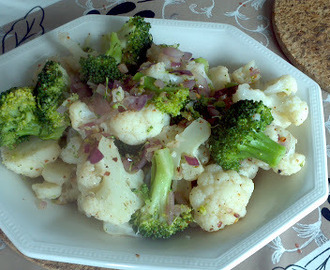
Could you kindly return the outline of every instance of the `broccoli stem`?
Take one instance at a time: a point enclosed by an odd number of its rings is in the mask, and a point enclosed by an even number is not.
[[[159,94],[163,92],[174,92],[178,90],[182,89],[182,86],[165,86],[161,88],[155,85],[156,79],[150,76],[146,76],[141,73],[137,72],[133,78],[133,80],[138,81],[140,80],[141,82],[141,87],[145,89],[156,93]]]
[[[151,213],[157,209],[160,214],[164,213],[166,206],[169,192],[170,192],[172,180],[174,173],[174,169],[173,160],[170,152],[168,148],[166,148],[155,151],[152,161],[151,178],[150,201],[151,201],[150,206]]]
[[[111,56],[115,59],[117,63],[120,63],[122,59],[122,48],[121,43],[116,32],[112,32],[110,35],[110,48],[106,51],[105,55],[110,56]]]
[[[252,140],[245,144],[240,144],[238,148],[240,149],[239,158],[243,159],[251,157],[265,162],[271,166],[269,167],[274,167],[278,165],[278,164],[283,157],[286,151],[285,147],[277,143],[271,139],[265,134],[262,132],[254,132]]]

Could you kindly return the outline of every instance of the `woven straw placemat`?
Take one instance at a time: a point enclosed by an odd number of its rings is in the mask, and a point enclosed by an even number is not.
[[[292,64],[317,82],[323,90],[330,92],[330,44],[329,40],[330,26],[330,0],[275,0],[273,8],[273,24],[275,35],[281,48]]]

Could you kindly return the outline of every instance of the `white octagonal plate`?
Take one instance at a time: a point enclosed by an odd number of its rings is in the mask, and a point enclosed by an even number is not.
[[[18,249],[27,256],[35,258],[113,268],[128,269],[230,269],[259,249],[322,203],[328,195],[324,128],[321,90],[317,84],[297,69],[253,39],[231,25],[208,23],[150,19],[155,43],[164,43],[168,44],[179,43],[182,50],[192,52],[195,57],[201,56],[209,60],[211,66],[225,64],[231,71],[254,59],[260,69],[264,81],[289,73],[297,79],[299,90],[297,95],[308,103],[310,110],[309,117],[303,126],[289,129],[298,140],[297,151],[306,155],[306,166],[297,174],[290,177],[282,177],[270,172],[261,172],[255,179],[255,189],[248,207],[248,214],[236,224],[216,233],[208,233],[195,229],[191,229],[168,240],[157,241],[137,238],[110,236],[103,231],[100,222],[86,217],[78,212],[75,206],[62,206],[49,203],[46,209],[38,209],[29,181],[18,176],[0,166],[0,227]],[[0,57],[0,89],[5,90],[11,87],[30,84],[35,68],[49,56],[66,54],[65,50],[58,40],[58,33],[68,33],[72,39],[83,42],[89,32],[97,41],[103,33],[118,29],[128,18],[96,15],[82,17],[29,42],[7,53]]]

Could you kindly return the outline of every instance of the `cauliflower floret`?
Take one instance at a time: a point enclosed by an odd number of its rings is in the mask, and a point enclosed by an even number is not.
[[[200,146],[204,144],[208,139],[211,133],[211,129],[209,123],[205,120],[200,118],[194,121],[179,134],[176,135],[174,140],[167,143],[166,146],[170,149],[173,160],[175,170],[174,179],[177,180],[181,179],[190,180],[195,180],[199,174],[201,174],[204,170],[203,166],[199,159],[203,153],[206,154],[204,150],[199,151]],[[185,155],[189,158],[197,159],[199,165],[197,166],[189,165],[186,160]]]
[[[225,88],[226,85],[231,82],[230,76],[228,70],[228,68],[224,66],[218,66],[209,69],[209,76],[212,82],[214,87],[216,90]]]
[[[77,185],[77,181],[75,176],[72,177],[62,185],[62,188],[61,195],[57,198],[56,203],[59,204],[67,204],[72,202],[76,202],[80,193],[80,192]]]
[[[46,182],[53,183],[61,186],[73,176],[71,175],[75,172],[76,166],[63,162],[61,159],[57,159],[57,160],[51,163],[46,164],[41,174],[43,178]]]
[[[71,104],[69,108],[69,115],[71,122],[71,124],[72,128],[76,130],[83,138],[85,137],[85,133],[83,129],[81,129],[82,126],[95,120],[98,118],[96,114],[90,110],[88,106],[83,102],[78,100]]]
[[[88,216],[92,216],[100,220],[117,225],[123,224],[129,221],[130,217],[136,210],[142,206],[143,202],[133,190],[140,187],[143,182],[144,174],[141,169],[135,173],[129,173],[125,171],[119,152],[112,139],[109,139],[102,136],[97,147],[104,157],[99,161],[92,164],[86,153],[77,167],[77,179],[78,187],[81,192],[78,198],[78,205],[80,210]],[[89,183],[90,180],[93,184]]]
[[[233,171],[223,171],[220,166],[213,164],[206,167],[205,171],[198,177],[197,186],[193,188],[190,194],[190,202],[194,210],[194,219],[199,226],[206,231],[211,232],[217,231],[224,228],[226,226],[236,223],[238,220],[246,215],[246,208],[254,188],[254,184],[252,180]]]
[[[5,147],[1,148],[2,162],[9,170],[11,170],[14,172],[25,176],[34,178],[40,176],[44,167],[47,163],[54,162],[58,157],[60,155],[61,149],[57,141],[53,140],[49,140],[45,141],[40,139],[36,137],[32,137],[28,140],[18,145],[13,149],[9,149]]]
[[[244,176],[250,179],[252,179],[256,176],[259,169],[259,167],[254,160],[255,159],[244,159],[241,163],[240,169],[238,172],[239,174]],[[268,166],[269,165],[263,162],[265,164]],[[262,162],[261,160],[260,162]]]
[[[79,159],[79,150],[82,143],[82,139],[80,135],[78,134],[69,137],[66,146],[63,148],[62,149],[60,156],[63,161],[70,164],[77,164]]]
[[[184,69],[191,71],[196,81],[196,84],[204,86],[207,85],[213,86],[213,84],[211,80],[206,73],[205,66],[203,63],[196,62],[193,60],[191,61],[190,61],[185,65]]]
[[[120,140],[125,143],[131,145],[136,145],[144,143],[148,139],[157,136],[165,126],[168,126],[170,122],[170,116],[162,112],[157,109],[152,105],[148,105],[143,108],[139,111],[125,111],[117,114],[109,119],[106,130],[111,134],[115,136]]]
[[[110,223],[104,222],[103,227],[104,231],[109,234],[114,235],[118,235],[131,236],[138,237],[138,234],[135,233],[129,222],[124,223],[119,225]]]
[[[270,108],[274,119],[273,123],[284,128],[288,127],[291,124],[298,126],[302,124],[306,119],[308,115],[308,106],[306,102],[301,100],[300,98],[294,95],[286,95],[286,92],[281,92],[267,95],[265,92],[258,89],[251,89],[248,84],[243,84],[238,86],[237,92],[233,95],[233,101],[236,102],[240,100],[248,99],[256,101],[261,101]]]
[[[239,84],[248,83],[248,84],[253,83],[254,83],[260,79],[260,77],[261,79],[260,72],[258,69],[254,60],[251,61],[245,65],[234,71],[231,76],[232,76],[233,81]]]
[[[62,189],[60,185],[43,181],[45,182],[41,183],[33,184],[32,187],[33,191],[34,191],[37,198],[43,200],[54,199],[58,198],[61,194]]]
[[[42,176],[44,180],[42,183],[33,184],[32,188],[35,193],[36,197],[42,200],[51,199],[49,200],[56,199],[60,203],[62,203],[76,200],[77,196],[69,200],[68,195],[69,189],[73,189],[70,191],[72,194],[74,190],[71,185],[71,180],[75,172],[76,165],[67,164],[60,159],[58,159],[51,163],[47,163],[42,171],[41,177]]]
[[[272,167],[273,171],[279,174],[288,176],[296,173],[301,170],[305,163],[305,156],[301,154],[295,152],[295,147],[297,140],[289,131],[275,125],[271,125],[266,128],[265,133],[267,135],[273,140],[281,144],[286,147],[286,151],[285,155],[277,166],[273,168]]]
[[[273,80],[269,81],[266,85],[264,92],[267,95],[273,94],[284,93],[287,95],[295,94],[297,92],[298,88],[295,78],[290,75],[284,75],[280,77]]]
[[[193,79],[193,77],[191,76],[180,76],[170,73],[166,70],[166,66],[164,62],[159,62],[157,63],[152,65],[148,68],[141,70],[141,71],[144,75],[153,77],[167,83],[179,84],[183,82],[185,78],[186,79]]]

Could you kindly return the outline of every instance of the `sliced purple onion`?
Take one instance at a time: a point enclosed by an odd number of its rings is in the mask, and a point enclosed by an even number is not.
[[[101,95],[97,93],[95,93],[92,98],[90,98],[87,102],[87,104],[90,110],[91,110],[96,114],[101,116],[102,115],[109,113],[111,108],[110,105],[110,103]]]
[[[184,61],[189,61],[191,59],[192,55],[192,53],[188,52],[184,52],[184,53],[183,57],[182,57]]]
[[[192,157],[185,155],[185,157],[184,155],[185,159],[189,165],[194,166],[198,166],[200,165],[198,159],[196,157]]]
[[[128,69],[126,65],[122,63],[118,65],[118,68],[121,73],[124,74],[128,73],[129,70]]]
[[[63,105],[61,105],[56,111],[61,114],[64,114],[68,109],[68,107]]]
[[[211,117],[212,116],[219,116],[220,114],[220,112],[212,105],[208,105],[207,108],[207,110]]]
[[[171,73],[181,75],[193,76],[192,72],[189,70],[174,70],[169,73]]]
[[[96,147],[92,149],[88,158],[88,160],[89,160],[91,164],[95,164],[102,160],[104,157],[104,156],[101,152],[97,147]]]
[[[191,89],[195,86],[196,82],[195,80],[187,80],[182,83],[183,87]]]
[[[152,96],[150,95],[143,95],[139,96],[129,96],[123,99],[123,105],[129,110],[139,111],[145,106],[147,102]]]
[[[106,94],[106,86],[102,84],[98,84],[97,88],[96,88],[95,92],[103,96]]]
[[[154,83],[154,85],[162,89],[163,88],[165,87],[165,83],[161,80],[160,79],[156,79]]]
[[[92,91],[90,87],[86,84],[80,81],[79,78],[75,77],[73,77],[71,78],[71,82],[70,89],[72,93],[74,93],[78,94],[79,98],[88,97],[92,96]]]
[[[170,57],[176,58],[180,58],[183,57],[184,54],[185,53],[176,48],[172,47],[164,47],[162,51],[164,54]]]

